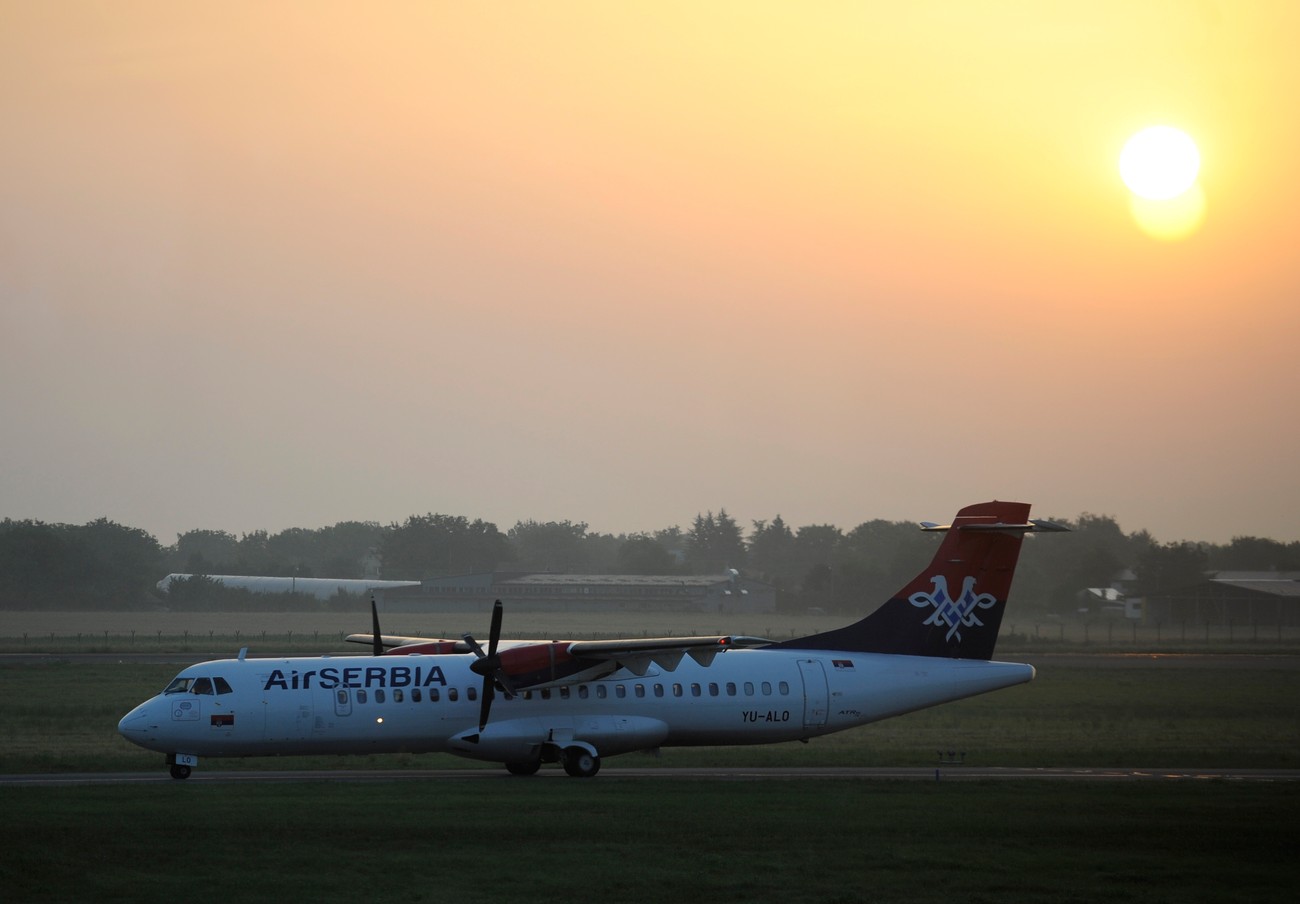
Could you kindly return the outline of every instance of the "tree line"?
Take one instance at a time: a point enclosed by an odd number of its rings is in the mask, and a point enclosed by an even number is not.
[[[723,509],[697,515],[688,530],[675,526],[652,532],[614,535],[591,531],[585,522],[521,521],[503,533],[493,522],[443,514],[412,515],[402,523],[343,522],[324,528],[233,534],[216,530],[191,530],[166,547],[145,531],[102,518],[83,525],[51,524],[30,520],[0,522],[0,609],[304,608],[321,606],[311,598],[272,600],[198,581],[169,593],[156,589],[158,580],[170,573],[421,580],[444,575],[493,571],[607,574],[710,574],[732,569],[777,587],[779,608],[854,612],[873,607],[911,578],[931,557],[939,539],[909,522],[867,521],[847,531],[828,523],[791,527],[781,517],[751,522],[747,530]],[[1193,584],[1208,570],[1300,570],[1300,543],[1239,536],[1226,545],[1189,542],[1159,543],[1146,532],[1125,533],[1110,516],[1084,514],[1073,520],[1061,519],[1075,534],[1029,539],[1023,550],[1014,590],[1016,602],[1030,611],[1073,612],[1083,588],[1109,586],[1120,572],[1132,571],[1138,593],[1158,593]],[[349,607],[357,601],[344,598],[336,604]]]

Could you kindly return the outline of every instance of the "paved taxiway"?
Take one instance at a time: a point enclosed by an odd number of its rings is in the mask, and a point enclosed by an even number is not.
[[[1038,768],[962,767],[931,768],[853,767],[775,768],[766,767],[744,768],[711,767],[687,768],[604,768],[595,781],[629,779],[741,781],[830,779],[837,780],[918,781],[1090,781],[1113,782],[1150,781],[1300,782],[1300,770],[1267,769]],[[0,775],[0,785],[38,787],[170,783],[178,785],[311,782],[454,781],[522,781],[500,769],[470,769],[414,770],[331,770],[196,772],[183,783],[172,779],[164,772],[118,773],[69,773]],[[543,769],[533,779],[569,778],[561,769]]]

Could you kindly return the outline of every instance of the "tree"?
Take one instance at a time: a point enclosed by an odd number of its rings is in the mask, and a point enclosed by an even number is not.
[[[655,575],[667,575],[681,573],[676,560],[667,548],[652,535],[638,534],[624,540],[619,547],[616,565],[619,574]]]
[[[226,531],[195,529],[178,536],[172,561],[174,570],[192,574],[230,574],[239,558],[239,545],[235,537]]]
[[[507,535],[514,549],[515,561],[519,570],[564,573],[579,573],[588,570],[588,558],[585,543],[588,525],[583,522],[539,522],[530,520],[517,522]]]
[[[726,513],[725,509],[721,509],[716,517],[711,511],[706,515],[697,515],[692,528],[686,536],[686,557],[692,572],[696,574],[707,574],[721,572],[728,568],[743,569],[746,563],[746,550],[737,522]]]
[[[1142,555],[1135,568],[1139,592],[1144,596],[1164,595],[1203,582],[1208,564],[1208,553],[1199,543],[1178,542],[1154,546]]]
[[[1250,536],[1234,537],[1228,547],[1215,547],[1211,553],[1211,567],[1217,570],[1257,571],[1287,571],[1300,570],[1300,543],[1284,544],[1274,540]]]
[[[798,582],[794,572],[796,555],[794,535],[779,513],[770,523],[764,520],[752,522],[753,528],[748,545],[748,557],[751,569],[764,580],[770,582],[779,589],[795,586]]]
[[[479,520],[471,522],[465,517],[429,513],[424,516],[410,516],[403,525],[393,525],[385,537],[382,551],[386,577],[393,579],[420,580],[443,575],[496,571],[498,563],[512,561],[513,551],[506,536],[493,524]]]

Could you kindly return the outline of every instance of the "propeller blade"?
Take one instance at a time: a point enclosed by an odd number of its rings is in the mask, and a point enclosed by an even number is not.
[[[477,659],[482,660],[488,657],[484,652],[481,647],[471,634],[466,633],[462,635],[463,640],[471,647],[471,651],[475,653]]]
[[[485,676],[481,699],[479,726],[479,732],[482,733],[486,727],[494,695],[494,691],[493,682],[491,676]]]
[[[495,601],[492,614],[490,627],[488,656],[493,658],[496,654],[498,645],[500,638],[503,615],[503,608],[502,603],[499,599]]]
[[[381,656],[383,653],[383,646],[381,636],[377,607],[374,594],[372,592],[371,597],[373,644],[372,650],[374,656]]]
[[[486,654],[470,634],[466,633],[463,638],[478,658],[470,666],[472,671],[483,676],[484,680],[481,700],[479,733],[485,730],[494,696],[496,684],[500,684],[507,696],[513,696],[513,690],[502,668],[497,652],[500,639],[503,616],[502,602],[498,599],[494,604],[490,625],[488,650]]]

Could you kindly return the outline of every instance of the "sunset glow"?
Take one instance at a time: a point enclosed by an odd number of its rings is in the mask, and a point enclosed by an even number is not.
[[[1119,160],[1120,171],[1124,182],[1135,195],[1148,200],[1163,201],[1174,199],[1191,189],[1195,183],[1200,166],[1200,154],[1192,138],[1184,132],[1169,126],[1151,126],[1135,134],[1126,144]]]
[[[1026,499],[1045,517],[1096,511],[1163,539],[1300,538],[1300,422],[1289,414],[1300,378],[1300,168],[1298,4],[939,2],[894,4],[557,0],[553,3],[21,2],[0,2],[0,457],[0,517],[80,522],[103,516],[154,531],[164,543],[192,527],[252,532],[446,511],[510,526],[520,519],[584,521],[600,532],[655,530],[724,506],[743,524],[781,514],[792,525],[945,517],[958,506],[992,497]],[[1165,136],[1148,154],[1124,145],[1151,125],[1176,127],[1192,145]]]

